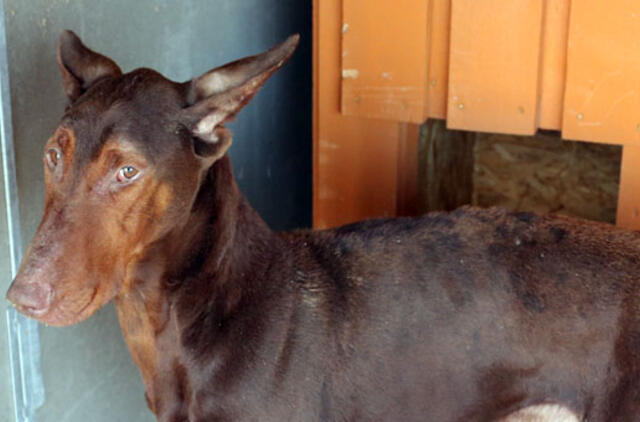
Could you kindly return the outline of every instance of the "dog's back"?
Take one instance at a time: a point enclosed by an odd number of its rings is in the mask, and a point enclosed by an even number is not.
[[[318,233],[298,234],[298,249],[306,258],[293,277],[298,301],[296,321],[289,333],[293,350],[298,338],[305,347],[291,353],[299,362],[290,364],[291,378],[322,380],[320,405],[332,410],[331,420],[491,420],[511,414],[518,409],[540,403],[556,403],[599,420],[610,415],[630,415],[636,405],[633,396],[638,381],[628,372],[634,366],[638,322],[640,234],[561,217],[541,217],[534,214],[464,208],[450,214],[436,213],[413,219],[372,220]],[[622,382],[627,386],[624,393],[612,387]]]

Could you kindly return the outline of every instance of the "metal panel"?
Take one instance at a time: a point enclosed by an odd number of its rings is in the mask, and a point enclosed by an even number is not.
[[[604,2],[595,0],[572,1],[570,19],[566,93],[564,106],[563,129],[563,138],[640,146],[640,120],[638,113],[640,106],[640,16],[640,3],[635,0],[620,0],[613,2]]]
[[[451,16],[451,38],[447,120],[448,128],[520,134],[531,134],[535,132],[537,123],[538,103],[539,64],[543,7],[543,2],[539,0],[506,1],[500,0],[453,0]]]
[[[1,287],[6,288],[16,274],[21,257],[22,249],[19,219],[12,123],[11,118],[9,75],[7,60],[6,26],[4,16],[4,2],[0,0],[0,140],[2,159],[3,226],[1,239],[7,246],[8,257],[4,261]],[[10,307],[6,312],[8,342],[1,342],[3,346],[8,343],[8,354],[11,370],[13,405],[13,416],[16,421],[33,421],[35,410],[44,403],[44,389],[40,365],[40,346],[37,322],[26,318]],[[9,411],[3,414],[10,415]]]
[[[424,0],[398,0],[394,2],[375,0],[343,0],[342,85],[342,114],[421,123],[425,118],[425,85],[427,73],[427,20],[428,2]]]
[[[297,0],[187,0],[179,2],[74,0],[64,1],[36,0],[5,0],[17,173],[23,238],[28,241],[33,235],[41,218],[44,190],[42,163],[42,147],[62,114],[65,104],[55,57],[55,47],[58,35],[63,28],[73,29],[93,48],[112,57],[127,71],[140,66],[155,68],[174,80],[185,80],[220,64],[267,48],[294,32],[301,32],[303,41],[292,62],[271,80],[233,124],[234,138],[231,154],[240,187],[264,218],[275,228],[302,227],[310,225],[311,181],[311,77],[310,46],[311,4]],[[109,305],[87,321],[69,328],[41,328],[42,368],[47,395],[45,403],[35,414],[38,421],[142,421],[154,419],[146,408],[142,381],[127,352],[113,308]]]

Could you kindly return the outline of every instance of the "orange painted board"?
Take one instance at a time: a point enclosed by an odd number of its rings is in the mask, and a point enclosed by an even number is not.
[[[539,0],[506,1],[502,0],[452,0],[447,122],[448,128],[519,134],[534,134],[538,119],[539,59],[540,55],[542,22],[544,3]]]
[[[314,111],[313,156],[314,187],[313,198],[313,219],[315,228],[333,227],[370,217],[395,215],[397,203],[398,157],[398,123],[340,115],[341,55],[341,44],[342,10],[340,2],[314,0]]]
[[[425,86],[427,74],[427,34],[428,0],[397,0],[393,2],[378,0],[343,0],[342,45],[342,113],[346,115],[420,123],[425,119]]]
[[[429,33],[428,64],[427,97],[427,110],[426,117],[434,118],[445,119],[447,114],[447,95],[449,64],[449,40],[451,12],[451,0],[430,0],[429,22],[428,29]]]
[[[567,42],[568,36],[570,0],[546,0],[544,13],[542,41],[540,96],[539,128],[559,131],[562,127],[563,102],[566,74]]]
[[[623,149],[623,156],[621,170],[617,217],[617,225],[636,230],[640,230],[640,146],[625,146]]]
[[[572,2],[570,16],[566,88],[563,119],[563,138],[629,145],[640,145],[640,3],[636,0],[619,0],[608,2],[597,0],[582,0]]]

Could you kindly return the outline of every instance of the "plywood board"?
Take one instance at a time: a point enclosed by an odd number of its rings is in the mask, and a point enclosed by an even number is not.
[[[393,2],[378,0],[343,0],[342,42],[342,113],[348,115],[420,123],[425,117],[425,87],[427,71],[427,24],[428,2],[424,0],[397,0]]]
[[[545,5],[543,25],[541,60],[540,103],[539,127],[545,129],[560,130],[562,126],[563,102],[566,74],[567,41],[568,37],[569,15],[570,0],[546,0]]]
[[[563,119],[563,136],[569,139],[574,139],[630,145],[640,145],[640,3],[636,0],[619,0],[611,2],[604,2],[597,0],[572,1],[570,21],[566,89]]]
[[[474,204],[482,207],[497,206],[511,210],[551,213],[614,223],[616,219],[621,155],[622,149],[618,146],[578,142],[565,142],[557,134],[539,133],[532,137],[488,133],[478,135],[475,147],[475,158],[473,188]]]
[[[398,173],[398,124],[394,122],[364,119],[340,114],[341,48],[341,2],[314,0],[314,131],[313,135],[314,161],[314,228],[323,228],[336,226],[370,217],[395,215]]]
[[[538,106],[539,64],[543,10],[544,3],[539,0],[506,1],[502,0],[453,0],[451,15],[451,38],[447,120],[449,128],[519,134],[532,134],[536,131]]]

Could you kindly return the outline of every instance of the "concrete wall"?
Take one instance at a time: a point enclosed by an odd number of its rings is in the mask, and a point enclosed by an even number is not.
[[[252,204],[272,227],[279,229],[309,226],[311,221],[311,2],[300,0],[186,0],[180,1],[128,0],[5,0],[9,61],[22,236],[26,247],[41,218],[44,191],[41,149],[62,115],[65,103],[55,58],[55,45],[60,31],[67,27],[79,34],[88,46],[111,57],[126,71],[139,67],[151,67],[176,80],[186,80],[220,64],[264,50],[294,32],[302,33],[302,43],[292,62],[271,80],[231,126],[235,134],[231,154],[238,182]],[[112,306],[107,306],[87,321],[70,328],[40,328],[42,351],[42,369],[46,393],[45,403],[36,413],[37,421],[136,421],[153,420],[146,407],[141,380],[126,350]],[[6,357],[0,364],[0,420],[11,413]],[[4,293],[9,282],[4,255],[0,252],[1,286]],[[0,343],[0,356],[6,356],[4,337]],[[0,228],[0,243],[6,239]]]

